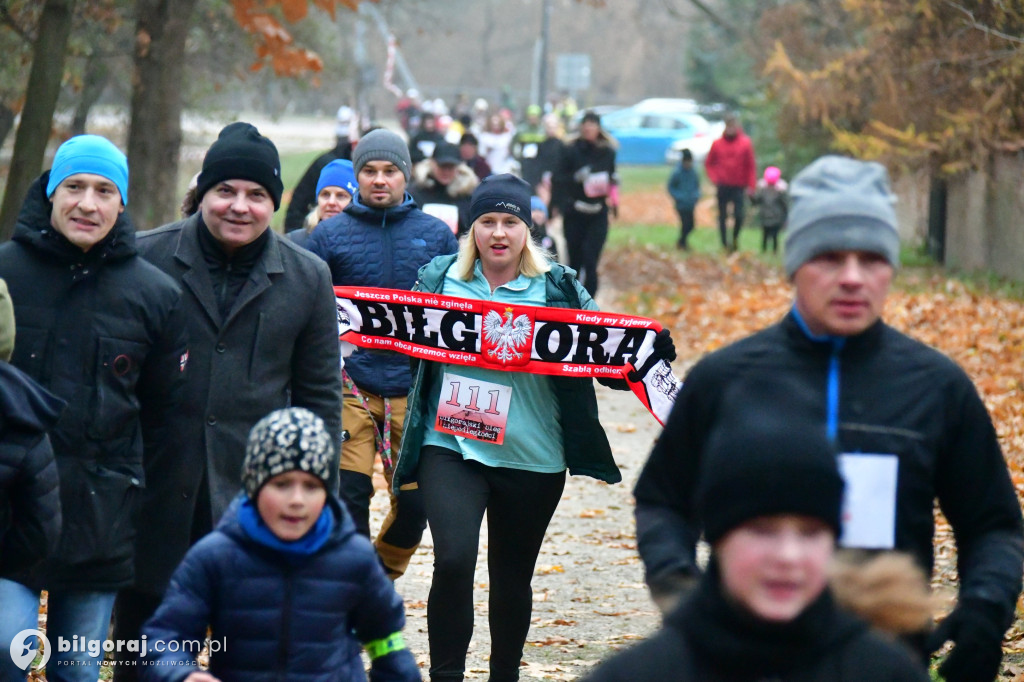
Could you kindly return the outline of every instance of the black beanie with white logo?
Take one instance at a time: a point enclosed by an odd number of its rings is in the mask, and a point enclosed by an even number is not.
[[[480,182],[472,193],[469,218],[472,225],[481,215],[493,212],[499,212],[518,216],[527,226],[532,226],[531,205],[532,192],[529,183],[516,176],[508,173],[489,176]]]

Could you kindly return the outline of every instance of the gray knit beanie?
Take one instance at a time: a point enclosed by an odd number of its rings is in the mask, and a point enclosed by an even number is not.
[[[819,158],[796,175],[789,187],[790,208],[785,246],[785,269],[790,278],[801,265],[823,253],[846,250],[866,251],[881,254],[894,268],[899,266],[899,237],[894,207],[895,197],[891,192],[887,170],[880,164],[831,155]]]
[[[411,164],[410,152],[406,143],[398,134],[384,129],[378,129],[370,132],[361,138],[356,145],[353,154],[353,166],[357,179],[362,168],[368,161],[386,161],[392,163],[401,170],[407,182],[410,176]]]
[[[331,473],[331,465],[334,448],[330,435],[322,419],[308,409],[296,407],[275,410],[260,420],[250,431],[242,468],[242,484],[250,499],[255,500],[260,489],[270,478],[289,471],[298,470],[309,473],[321,479],[326,485]]]

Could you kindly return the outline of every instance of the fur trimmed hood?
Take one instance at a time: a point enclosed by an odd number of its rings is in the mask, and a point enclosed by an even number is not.
[[[447,188],[447,194],[454,199],[471,196],[479,181],[474,171],[464,163],[459,163],[456,167],[456,177]],[[438,182],[430,175],[432,162],[429,158],[414,165],[412,177],[412,185],[426,189],[434,189]]]

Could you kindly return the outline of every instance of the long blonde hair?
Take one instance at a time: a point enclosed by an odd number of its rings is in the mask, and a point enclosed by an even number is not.
[[[303,222],[303,226],[307,234],[311,234],[313,230],[321,221],[319,211],[319,206],[315,205],[307,215]]]
[[[518,270],[519,274],[531,278],[550,271],[550,263],[553,256],[535,242],[527,226],[526,244],[521,254]],[[461,240],[457,259],[454,265],[456,275],[463,281],[469,281],[473,280],[475,262],[480,256],[475,240],[475,228],[476,222],[474,222],[465,236]]]

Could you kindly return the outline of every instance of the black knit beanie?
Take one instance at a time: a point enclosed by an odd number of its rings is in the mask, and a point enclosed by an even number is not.
[[[528,226],[532,226],[531,207],[532,192],[529,183],[516,176],[508,173],[488,176],[478,184],[471,196],[470,215],[470,225],[482,215],[493,212],[500,212],[517,216]]]
[[[235,122],[223,128],[218,137],[207,152],[197,182],[196,195],[200,200],[206,192],[219,182],[235,179],[248,180],[260,184],[270,193],[276,211],[280,206],[283,187],[280,162],[277,149],[273,142],[263,135],[251,123]]]
[[[242,484],[249,498],[255,501],[259,491],[266,482],[273,477],[292,470],[304,471],[321,479],[326,485],[330,477],[334,444],[322,419],[306,408],[291,407],[272,412],[259,421],[250,432],[247,443],[242,468]]]
[[[839,471],[835,449],[826,437],[824,424],[792,420],[790,415],[784,420],[767,404],[761,412],[738,415],[714,427],[705,446],[698,487],[698,510],[703,520],[705,539],[712,544],[736,527],[756,517],[786,514],[809,516],[823,521],[839,536],[844,483]]]

